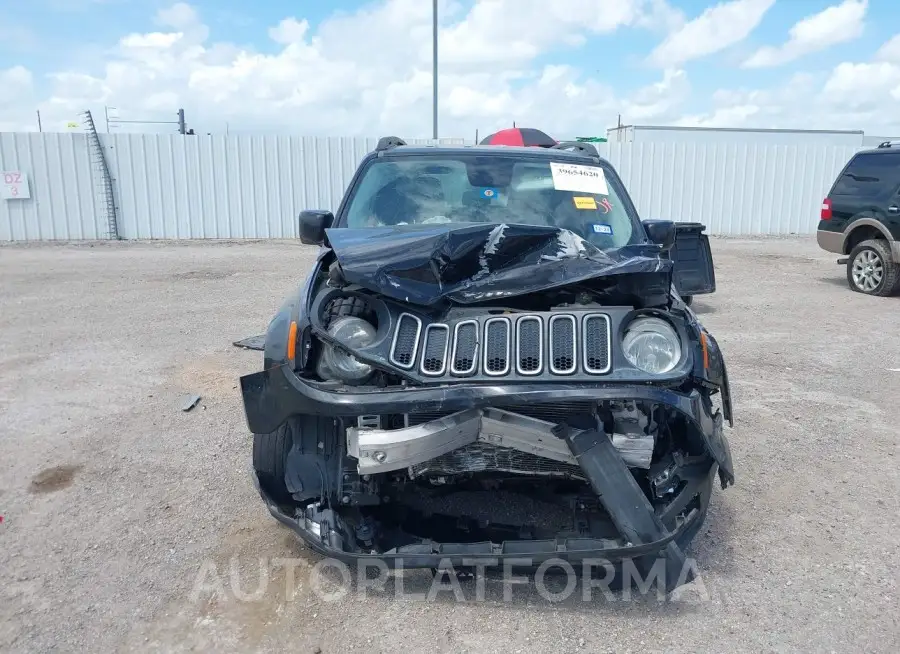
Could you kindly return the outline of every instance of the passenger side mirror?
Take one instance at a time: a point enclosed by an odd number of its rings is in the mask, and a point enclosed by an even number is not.
[[[307,210],[301,212],[299,216],[299,237],[302,243],[310,245],[322,245],[325,240],[325,230],[331,227],[334,217],[331,211],[325,210]]]
[[[673,221],[655,220],[644,220],[642,223],[651,241],[661,246],[662,251],[665,252],[669,250],[674,246],[676,237],[676,225]]]

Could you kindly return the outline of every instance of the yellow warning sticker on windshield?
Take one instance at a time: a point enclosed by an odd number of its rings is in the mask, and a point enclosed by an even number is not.
[[[587,196],[589,197],[573,197],[573,201],[577,209],[584,209],[597,210],[597,204],[595,198]]]

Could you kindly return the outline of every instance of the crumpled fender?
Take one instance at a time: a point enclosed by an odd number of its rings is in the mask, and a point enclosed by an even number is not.
[[[722,401],[724,418],[728,421],[729,426],[733,427],[733,421],[732,400],[725,361],[721,351],[715,338],[701,327],[705,335],[707,345],[708,361],[708,367],[706,373],[707,379],[712,383],[719,387],[722,397]]]

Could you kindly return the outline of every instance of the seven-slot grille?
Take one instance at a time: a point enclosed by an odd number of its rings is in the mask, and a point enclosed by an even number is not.
[[[481,322],[471,319],[452,324],[432,323],[423,330],[422,322],[415,316],[405,313],[400,316],[390,351],[390,360],[396,365],[408,369],[418,364],[421,374],[434,377],[446,375],[461,377],[480,373],[487,376],[498,377],[515,373],[522,376],[540,375],[546,371],[555,376],[574,375],[580,368],[583,373],[596,375],[608,373],[611,368],[611,322],[606,314],[594,313],[576,317],[570,314],[529,314],[491,317]]]

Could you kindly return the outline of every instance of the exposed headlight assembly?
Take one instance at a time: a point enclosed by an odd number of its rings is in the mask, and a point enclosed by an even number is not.
[[[325,343],[317,365],[317,373],[323,379],[339,380],[348,383],[362,383],[372,374],[373,369],[371,365],[358,361],[355,357],[337,349]],[[360,318],[352,317],[342,317],[333,321],[327,331],[334,339],[350,348],[362,348],[375,342],[376,330],[370,323]]]
[[[669,323],[659,318],[651,317],[642,317],[634,320],[627,326],[622,343],[623,351],[626,358],[632,365],[646,372],[653,374],[664,374],[674,369],[679,362],[682,354],[680,339],[677,333]]]

